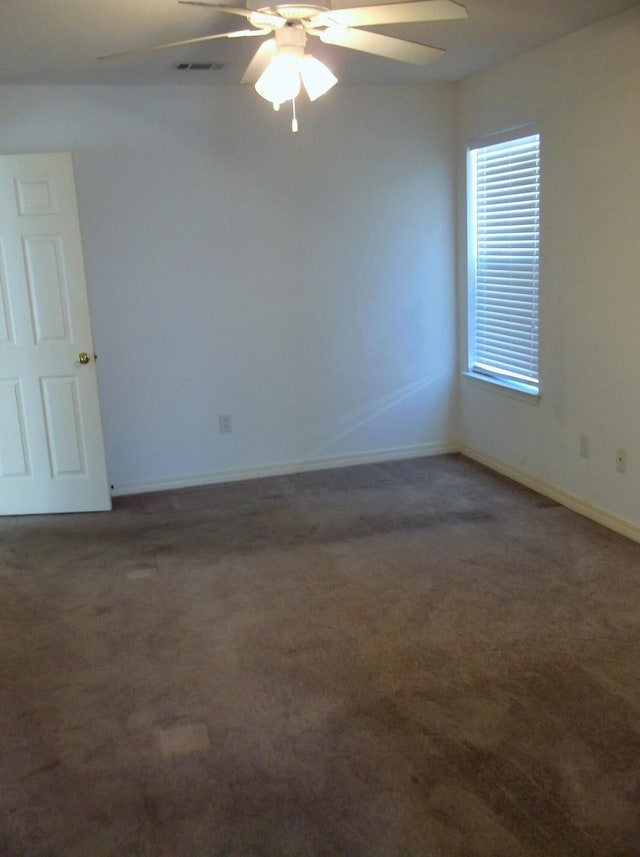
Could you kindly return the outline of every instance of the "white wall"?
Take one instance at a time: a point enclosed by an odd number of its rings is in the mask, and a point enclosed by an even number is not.
[[[265,469],[284,470],[289,463],[426,450],[452,440],[455,405],[454,164],[454,87],[437,86],[339,87],[313,105],[300,106],[300,134],[291,135],[288,116],[274,113],[250,88],[190,86],[160,87],[0,87],[1,153],[67,150],[73,153],[95,342],[109,476],[119,491]],[[232,414],[233,434],[218,433],[218,414]]]
[[[541,399],[537,407],[499,393],[478,381],[463,379],[461,386],[461,437],[472,453],[507,472],[529,478],[529,484],[555,487],[572,499],[637,525],[640,521],[640,53],[640,12],[637,8],[464,81],[459,88],[459,230],[464,235],[464,149],[469,138],[539,119],[542,137],[541,264]],[[625,476],[615,471],[616,448],[628,449],[628,470]],[[591,458],[579,458],[579,437],[583,432],[591,438]],[[458,270],[466,270],[461,240]],[[465,277],[460,277],[460,299],[466,292]],[[460,330],[465,330],[463,300]]]

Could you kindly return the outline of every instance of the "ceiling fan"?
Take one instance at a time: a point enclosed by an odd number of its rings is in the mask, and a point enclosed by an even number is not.
[[[178,0],[179,4],[198,6],[244,18],[251,28],[203,36],[105,56],[99,59],[111,59],[200,43],[223,38],[267,37],[253,56],[240,81],[254,84],[258,93],[271,102],[276,110],[285,101],[292,100],[294,112],[292,130],[297,131],[295,112],[295,99],[302,83],[310,99],[314,100],[333,86],[338,80],[325,65],[304,51],[308,36],[318,37],[322,42],[416,65],[427,65],[445,55],[443,49],[360,29],[367,26],[460,19],[468,17],[466,8],[453,0],[418,0],[332,10],[327,7],[310,3],[291,4],[285,3],[251,9],[217,4],[200,0]]]

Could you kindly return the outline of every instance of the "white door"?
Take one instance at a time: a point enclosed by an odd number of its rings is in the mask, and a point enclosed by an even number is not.
[[[111,506],[105,462],[92,337],[91,333],[72,162],[69,153],[0,156],[0,515],[108,510]]]

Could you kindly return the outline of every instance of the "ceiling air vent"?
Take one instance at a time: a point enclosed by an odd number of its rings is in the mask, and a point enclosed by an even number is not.
[[[224,64],[220,62],[178,62],[173,66],[177,70],[211,70],[216,71],[223,68]]]

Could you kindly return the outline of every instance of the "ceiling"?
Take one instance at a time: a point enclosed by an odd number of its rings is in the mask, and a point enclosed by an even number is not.
[[[229,39],[99,63],[97,56],[161,43],[238,29],[246,26],[240,18],[208,9],[181,5],[172,0],[0,0],[0,84],[143,84],[190,83],[221,84],[237,83],[259,43],[258,39]],[[637,5],[633,0],[461,0],[468,10],[469,20],[376,27],[379,32],[445,48],[448,55],[431,66],[421,68],[323,44],[313,38],[312,53],[327,62],[342,82],[363,83],[455,81],[552,40]],[[180,62],[213,61],[225,64],[219,71],[176,71],[174,64]],[[335,0],[333,8],[371,4],[371,0]]]

